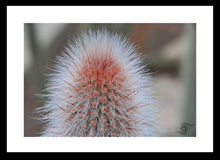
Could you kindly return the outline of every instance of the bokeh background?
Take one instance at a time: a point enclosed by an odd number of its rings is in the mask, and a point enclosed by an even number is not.
[[[156,96],[160,98],[160,103],[158,103],[160,117],[157,123],[163,131],[160,136],[170,137],[183,137],[188,136],[192,137],[196,136],[196,24],[188,23],[136,23],[122,24],[118,23],[106,24],[85,24],[87,23],[79,24],[75,23],[71,24],[59,23],[54,24],[50,23],[25,23],[24,26],[24,137],[31,137],[40,136],[39,132],[41,131],[42,126],[36,120],[32,119],[37,116],[34,112],[34,109],[45,104],[36,94],[42,94],[47,81],[45,74],[50,72],[47,68],[54,64],[54,59],[60,54],[66,43],[72,36],[76,36],[80,33],[87,30],[91,26],[99,28],[106,27],[117,32],[122,33],[128,36],[130,40],[136,44],[140,53],[146,55],[144,61],[153,74],[155,84],[154,88]]]

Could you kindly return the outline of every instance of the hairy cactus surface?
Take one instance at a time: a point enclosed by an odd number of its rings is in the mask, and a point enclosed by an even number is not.
[[[154,104],[154,99],[152,96],[152,77],[146,70],[146,66],[144,66],[140,55],[133,44],[124,36],[104,30],[90,30],[77,38],[70,40],[66,46],[61,56],[57,56],[57,62],[53,68],[53,73],[49,74],[48,83],[46,87],[47,93],[43,96],[46,96],[47,100],[44,106],[38,108],[41,116],[39,118],[42,123],[44,123],[44,128],[42,132],[42,136],[75,136],[80,137],[84,136],[91,137],[120,137],[153,136],[156,134],[155,129],[155,120],[156,116]]]

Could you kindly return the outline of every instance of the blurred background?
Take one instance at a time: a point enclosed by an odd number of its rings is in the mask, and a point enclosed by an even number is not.
[[[50,72],[47,68],[53,65],[56,55],[60,54],[66,43],[71,37],[87,30],[91,26],[100,28],[105,27],[128,36],[130,40],[136,44],[140,53],[146,55],[144,61],[152,73],[153,73],[155,84],[154,88],[156,96],[160,98],[160,103],[158,104],[160,117],[158,120],[158,125],[163,131],[160,136],[171,137],[187,136],[192,137],[196,136],[196,24],[186,23],[133,23],[125,24],[127,23],[95,24],[79,24],[75,23],[71,24],[33,23],[26,23],[24,26],[24,137],[31,137],[38,136],[42,126],[32,118],[38,116],[32,111],[37,107],[42,106],[44,102],[35,95],[37,94],[41,94],[46,84],[46,74]]]

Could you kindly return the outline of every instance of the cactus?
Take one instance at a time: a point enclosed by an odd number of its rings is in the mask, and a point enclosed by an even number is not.
[[[156,136],[155,118],[157,114],[155,112],[154,99],[152,95],[152,77],[141,60],[141,54],[137,52],[136,48],[125,36],[104,30],[90,30],[77,38],[70,40],[63,51],[62,55],[57,57],[56,65],[52,69],[53,73],[49,74],[48,83],[46,87],[47,94],[43,95],[48,99],[44,106],[38,108],[40,113],[39,120],[44,124],[44,128],[42,132],[42,136],[50,137],[52,136],[95,137],[125,137],[148,136]]]

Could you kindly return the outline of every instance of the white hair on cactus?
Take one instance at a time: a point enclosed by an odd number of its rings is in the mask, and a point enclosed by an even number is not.
[[[116,136],[120,137],[125,136],[156,136],[157,131],[155,123],[157,117],[152,87],[153,84],[152,77],[145,69],[146,67],[142,64],[141,55],[137,51],[134,45],[124,36],[104,30],[90,30],[79,37],[75,39],[70,40],[64,50],[61,56],[57,56],[57,63],[53,68],[53,73],[49,74],[49,81],[46,88],[47,94],[45,94],[47,101],[44,106],[38,108],[41,115],[39,119],[44,125],[44,129],[41,136],[78,136]]]

